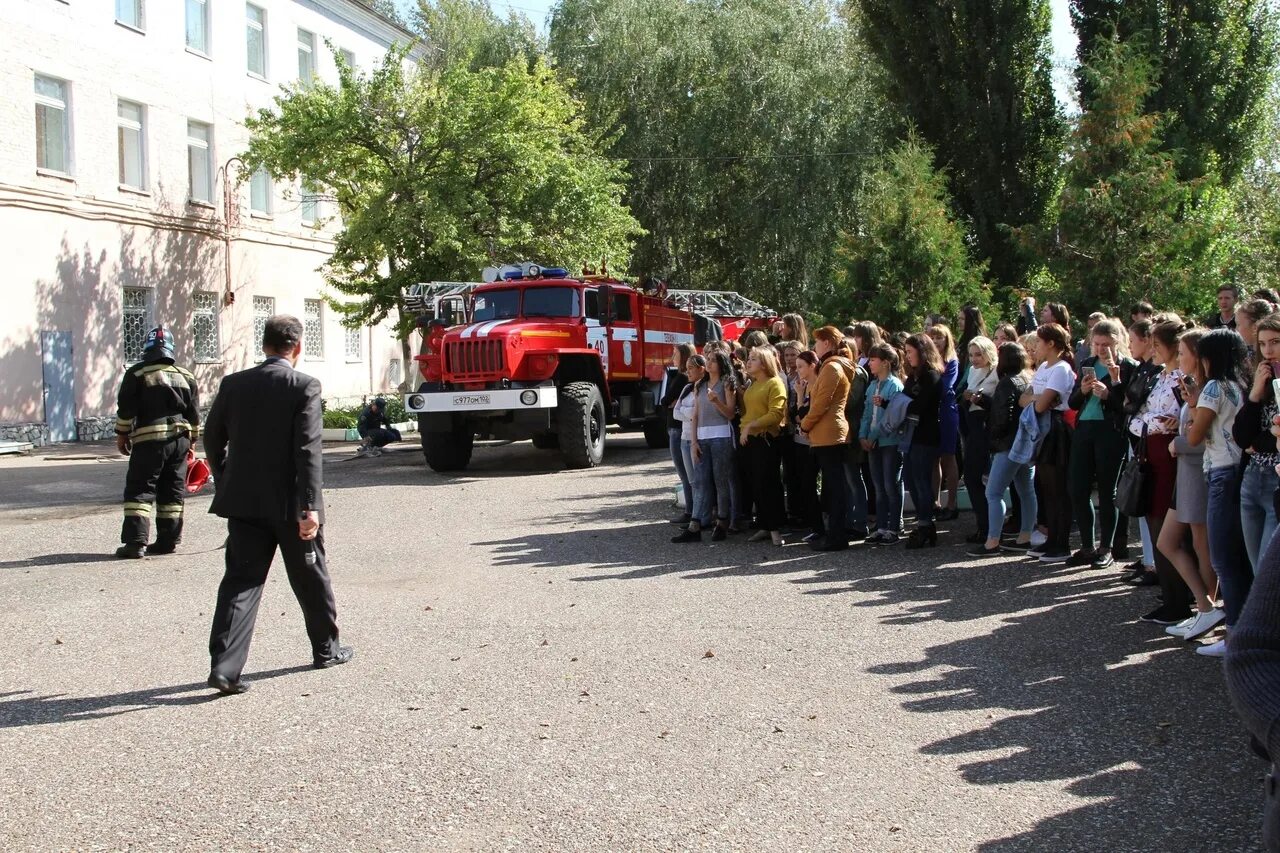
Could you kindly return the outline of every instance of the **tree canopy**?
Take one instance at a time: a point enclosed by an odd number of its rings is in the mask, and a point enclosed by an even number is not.
[[[343,219],[333,254],[323,269],[333,290],[357,300],[334,302],[352,324],[378,322],[399,306],[404,287],[423,280],[471,280],[485,263],[523,259],[566,265],[610,263],[625,265],[638,226],[621,200],[626,175],[621,164],[600,154],[605,141],[588,129],[578,106],[543,62],[514,60],[499,68],[413,68],[399,48],[368,74],[358,73],[340,61],[340,85],[316,84],[291,88],[246,121],[253,137],[244,159],[250,171],[262,167],[277,178],[300,179],[326,187],[337,201]],[[402,331],[410,320],[401,315]]]

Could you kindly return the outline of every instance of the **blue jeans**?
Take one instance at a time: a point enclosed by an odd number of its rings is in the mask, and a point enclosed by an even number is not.
[[[1250,590],[1253,574],[1241,545],[1240,482],[1236,466],[1221,466],[1207,472],[1208,493],[1207,522],[1211,563],[1219,580],[1226,615],[1225,622],[1229,628],[1235,624]]]
[[[844,464],[848,494],[850,498],[848,529],[865,533],[867,528],[868,506],[868,496],[865,484],[862,479],[860,465],[850,460],[846,449],[846,456]],[[851,441],[858,441],[855,437]]]
[[[1253,572],[1257,574],[1260,560],[1268,545],[1277,526],[1274,498],[1280,479],[1273,467],[1250,464],[1246,468],[1241,482],[1240,499],[1241,523],[1245,546]]]
[[[716,517],[722,524],[729,525],[732,521],[730,513],[732,483],[735,475],[734,460],[734,446],[732,438],[715,438],[698,440],[701,458],[695,465],[695,476],[701,485],[701,493],[698,498],[696,517],[704,528],[712,524],[712,497],[714,494]]]
[[[692,481],[685,460],[685,455],[681,444],[689,444],[681,441],[681,429],[668,429],[670,454],[683,489],[685,514],[692,516],[694,507]]]
[[[905,462],[905,478],[915,509],[918,525],[932,525],[934,520],[934,501],[936,496],[933,487],[933,472],[937,465],[940,454],[939,447],[911,444]]]
[[[1006,509],[1004,497],[1011,484],[1016,491],[1019,499],[1021,534],[1028,535],[1034,530],[1038,509],[1037,499],[1033,483],[1033,466],[1012,461],[1007,451],[995,453],[992,459],[985,494],[988,505],[988,539],[999,540],[1003,529]]]
[[[876,498],[877,521],[879,529],[899,533],[903,530],[903,461],[896,445],[874,447],[869,453],[869,461]]]
[[[697,467],[692,458],[692,442],[688,440],[682,440],[680,444],[681,455],[683,464],[691,485],[692,501],[687,508],[692,520],[700,522],[702,517],[699,512],[702,500],[702,486]]]

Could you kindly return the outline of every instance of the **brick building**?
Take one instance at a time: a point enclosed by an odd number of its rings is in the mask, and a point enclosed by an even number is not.
[[[124,366],[137,358],[147,329],[162,321],[176,332],[179,363],[192,366],[207,401],[222,376],[254,363],[263,320],[272,313],[294,313],[307,323],[302,369],[322,379],[327,398],[354,398],[395,387],[406,369],[389,326],[348,330],[322,300],[323,284],[318,268],[331,252],[337,210],[314,187],[273,182],[265,174],[244,176],[237,159],[249,138],[242,122],[250,110],[269,105],[282,86],[302,78],[338,79],[326,39],[357,67],[370,68],[395,43],[407,43],[413,36],[357,0],[4,0],[0,9],[0,139],[0,437],[40,442],[101,438],[111,430],[115,391]]]

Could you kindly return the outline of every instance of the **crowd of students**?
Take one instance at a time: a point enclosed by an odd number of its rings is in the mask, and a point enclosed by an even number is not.
[[[1067,306],[1024,299],[1016,323],[988,328],[978,308],[966,307],[953,325],[933,315],[919,332],[888,331],[868,321],[810,331],[796,313],[783,316],[771,340],[761,331],[748,332],[739,342],[711,341],[698,353],[689,345],[675,347],[661,402],[667,413],[671,453],[685,496],[676,543],[724,540],[736,534],[780,547],[800,535],[816,551],[841,551],[856,543],[919,549],[939,546],[938,523],[960,520],[959,486],[964,485],[972,518],[968,553],[976,557],[1014,554],[1026,560],[1101,568],[1123,565],[1125,583],[1160,587],[1159,605],[1140,617],[1187,641],[1206,638],[1197,653],[1222,657],[1277,519],[1280,350],[1280,295],[1265,289],[1242,300],[1233,287],[1223,287],[1215,315],[1198,323],[1140,302],[1126,321],[1092,313],[1075,340]],[[1130,534],[1136,520],[1142,546],[1130,564]],[[905,525],[907,497],[914,524]]]

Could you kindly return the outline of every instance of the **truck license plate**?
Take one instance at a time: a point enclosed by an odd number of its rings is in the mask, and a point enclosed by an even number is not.
[[[453,405],[458,406],[481,405],[490,405],[490,395],[486,394],[473,394],[471,395],[457,395],[453,397]]]

